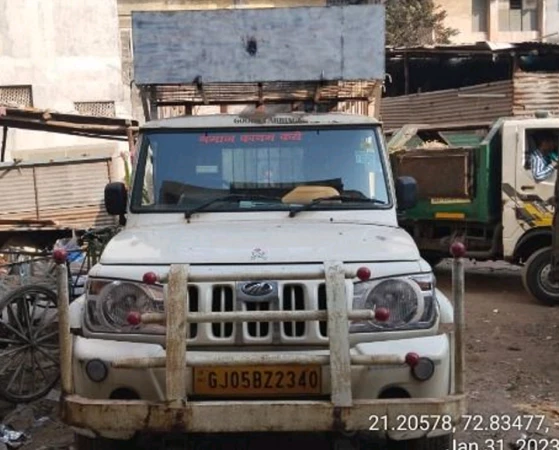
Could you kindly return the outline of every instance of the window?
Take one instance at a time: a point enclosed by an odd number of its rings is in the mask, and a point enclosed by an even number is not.
[[[75,102],[74,105],[76,111],[80,114],[89,116],[106,117],[115,117],[115,102]]]
[[[553,177],[554,173],[554,169],[551,165],[551,161],[557,161],[558,156],[559,136],[556,129],[527,129],[525,135],[525,143],[523,165],[525,170],[531,171],[533,177],[536,182],[547,180]]]
[[[33,107],[32,90],[31,86],[5,86],[0,88],[0,105],[3,105],[15,107]]]
[[[316,209],[369,209],[389,204],[388,189],[376,128],[302,130],[286,128],[258,133],[249,130],[218,132],[165,131],[144,133],[138,162],[136,186],[132,194],[132,203],[135,210],[154,211],[186,211],[211,201],[204,211],[265,211],[290,209],[293,202],[283,198],[300,186],[313,186],[348,197],[345,201],[317,205]]]
[[[538,0],[499,0],[499,27],[500,31],[538,31]]]
[[[488,4],[489,0],[472,0],[472,32],[488,32]]]

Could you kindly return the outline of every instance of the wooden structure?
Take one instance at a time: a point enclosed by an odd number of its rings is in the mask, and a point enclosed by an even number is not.
[[[339,110],[375,115],[378,111],[382,82],[384,78],[384,5],[378,4],[349,6],[216,10],[209,11],[155,12],[135,12],[132,17],[134,49],[134,67],[135,81],[142,95],[146,119],[192,114],[192,107],[199,105],[220,105],[218,112],[227,112],[229,105],[245,105],[258,106],[266,104],[285,105],[290,109]]]
[[[387,128],[397,128],[410,123],[437,124],[453,122],[494,121],[501,117],[533,115],[537,111],[543,110],[559,115],[559,45],[535,43],[513,44],[496,47],[484,42],[473,46],[444,46],[431,48],[393,49],[387,52],[387,66],[393,81],[393,86],[387,85],[387,95],[382,101],[381,118]]]
[[[5,162],[6,138],[11,129],[33,130],[128,142],[132,151],[138,123],[130,120],[57,113],[52,111],[24,108],[0,107],[0,127],[2,134],[0,177],[0,246],[9,239],[15,237],[23,237],[23,241],[45,243],[66,235],[73,230],[83,230],[94,227],[102,227],[114,224],[114,218],[106,214],[103,202],[103,190],[106,183],[112,181],[111,164],[112,160],[111,156],[64,159],[45,161],[17,161]]]

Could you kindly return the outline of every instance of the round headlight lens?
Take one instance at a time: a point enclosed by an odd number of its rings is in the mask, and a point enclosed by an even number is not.
[[[424,308],[424,303],[423,296],[419,287],[411,281],[404,279],[388,279],[381,282],[370,291],[365,302],[365,307],[370,309],[385,308],[389,311],[389,317],[387,321],[377,324],[378,326],[387,327],[395,327],[403,325],[419,320],[423,314]]]
[[[99,304],[102,304],[102,315],[109,326],[116,328],[128,327],[130,325],[127,320],[129,313],[133,311],[141,313],[150,311],[151,307],[152,299],[148,292],[138,285],[124,282],[114,282],[105,287],[100,296],[105,300]]]

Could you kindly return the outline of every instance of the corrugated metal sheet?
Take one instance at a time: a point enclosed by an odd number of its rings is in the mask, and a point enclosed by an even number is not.
[[[53,221],[55,226],[46,225],[46,227],[81,229],[115,224],[115,219],[106,214],[103,201],[104,186],[111,181],[110,167],[111,158],[89,160],[74,160],[52,163],[27,163],[19,167],[0,169],[0,219],[9,220],[26,220]],[[22,228],[19,225],[0,225],[0,231]]]
[[[517,71],[514,77],[514,94],[513,115],[521,115],[532,114],[537,111],[545,110],[559,115],[559,73],[555,72],[525,72]]]
[[[39,210],[56,207],[73,208],[88,205],[98,204],[103,197],[104,187],[109,181],[109,175],[107,162],[102,162],[71,164],[64,164],[41,167],[36,170],[36,179]]]
[[[410,123],[420,123],[431,124],[453,122],[492,121],[499,117],[512,115],[513,103],[513,81],[508,80],[456,89],[430,92],[397,97],[383,98],[381,105],[381,118],[386,129],[397,128]]]
[[[0,169],[0,209],[1,215],[17,213],[30,214],[34,217],[36,212],[35,192],[33,178],[33,168],[27,167],[20,168],[16,167],[8,169]]]

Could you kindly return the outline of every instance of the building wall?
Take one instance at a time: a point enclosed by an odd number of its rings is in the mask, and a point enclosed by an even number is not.
[[[437,4],[443,9],[447,11],[446,25],[458,30],[459,34],[451,39],[455,43],[472,43],[480,41],[505,42],[509,43],[516,42],[521,42],[538,39],[546,33],[546,16],[549,8],[548,3],[553,2],[557,3],[559,0],[522,0],[523,5],[530,8],[535,5],[535,10],[525,10],[525,14],[519,13],[524,18],[519,21],[523,23],[522,29],[514,31],[517,27],[515,12],[511,15],[510,23],[506,11],[510,6],[509,0],[436,0]],[[535,26],[528,26],[529,22]]]
[[[108,102],[109,111],[120,117],[131,117],[129,91],[122,82],[117,7],[116,0],[93,1],[89,0],[0,0],[0,100],[9,90],[8,86],[31,86],[32,104],[20,105],[63,112],[76,112],[75,102]],[[7,160],[12,158],[35,159],[49,157],[112,154],[128,147],[109,141],[76,137],[52,133],[44,133],[10,129],[7,136]]]
[[[546,0],[545,21],[545,31],[546,41],[551,42],[559,42],[559,0]]]

